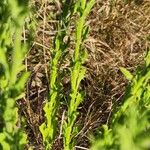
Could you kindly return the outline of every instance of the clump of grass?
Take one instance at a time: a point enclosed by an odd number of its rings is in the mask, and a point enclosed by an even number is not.
[[[22,25],[23,27],[25,17],[27,13],[28,7],[28,1],[11,0],[5,1],[7,0],[3,0],[1,1],[0,2],[0,149],[10,150],[12,149],[19,150],[23,149],[24,145],[26,142],[26,134],[23,133],[18,123],[18,109],[16,105],[16,101],[24,96],[24,92],[23,92],[25,84],[29,75],[29,73],[24,71],[25,68],[22,62],[25,57],[26,51],[27,49],[25,45],[22,45],[21,39]]]
[[[101,132],[100,140],[99,140],[95,143],[91,149],[91,150],[95,150],[104,149],[102,150],[115,149],[124,150],[131,149],[142,150],[146,150],[150,149],[150,117],[149,119],[150,111],[150,87],[149,83],[150,77],[150,51],[146,54],[145,65],[142,70],[138,70],[135,76],[133,76],[130,72],[123,68],[121,68],[121,70],[125,76],[129,79],[131,83],[127,88],[126,92],[122,106],[118,109],[117,113],[114,114],[110,128],[110,129],[105,125],[103,129],[104,129],[103,133]]]

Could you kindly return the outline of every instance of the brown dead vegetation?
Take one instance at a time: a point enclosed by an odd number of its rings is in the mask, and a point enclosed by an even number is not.
[[[97,129],[103,124],[109,122],[112,110],[114,104],[119,104],[123,96],[127,82],[119,70],[119,67],[124,67],[134,73],[135,69],[143,63],[143,59],[144,53],[150,45],[148,38],[150,38],[150,1],[148,0],[143,1],[139,0],[124,2],[121,0],[113,0],[115,1],[107,0],[97,0],[95,6],[87,20],[87,23],[90,27],[90,33],[83,46],[88,50],[89,56],[85,65],[87,68],[86,78],[82,81],[81,86],[86,92],[85,100],[79,108],[80,113],[76,123],[80,126],[80,131],[76,138],[77,138],[77,146],[88,148],[89,146],[89,142],[88,138],[91,133],[94,134]],[[58,21],[57,16],[61,10],[61,4],[58,0],[54,3],[45,1],[35,0],[32,4],[34,8],[34,12],[32,17],[36,17],[36,21],[37,27],[35,33],[35,38],[33,42],[32,47],[29,51],[26,61],[27,69],[31,71],[31,75],[26,88],[26,98],[20,102],[20,106],[22,109],[22,113],[25,117],[27,121],[27,130],[29,142],[29,145],[33,145],[37,149],[43,149],[41,136],[38,128],[43,120],[43,113],[42,111],[43,105],[47,97],[49,89],[48,85],[49,81],[48,79],[49,73],[49,61],[51,57],[50,48],[51,50],[54,36],[56,33],[55,27]],[[63,82],[64,92],[67,96],[69,89],[69,77],[66,72],[66,76],[62,80]],[[62,143],[60,130],[58,132],[58,137],[54,144],[54,149],[62,150],[61,143]],[[65,101],[63,101],[58,116],[60,121],[60,125],[66,107]],[[68,57],[60,68],[66,70],[69,66]],[[27,39],[29,33],[26,33]],[[69,51],[71,51],[70,47]]]

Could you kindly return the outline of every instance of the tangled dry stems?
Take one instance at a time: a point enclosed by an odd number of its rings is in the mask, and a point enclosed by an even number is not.
[[[107,1],[97,0],[96,4],[88,18],[87,23],[90,27],[90,33],[88,38],[84,44],[85,48],[88,50],[89,56],[85,65],[87,68],[86,78],[82,82],[80,87],[86,91],[86,96],[83,104],[79,108],[80,114],[76,123],[82,128],[76,137],[78,142],[78,146],[88,148],[90,144],[88,139],[90,134],[94,134],[97,128],[103,124],[108,123],[111,116],[113,103],[119,104],[124,94],[125,87],[127,82],[119,70],[119,67],[123,66],[133,72],[134,72],[137,67],[143,63],[143,55],[145,51],[150,45],[148,39],[150,35],[150,5],[149,0],[142,1],[139,5],[134,2],[126,4],[120,0],[114,1],[112,4],[109,0]],[[27,121],[27,131],[29,140],[29,144],[34,145],[35,149],[43,149],[42,145],[41,136],[39,130],[39,126],[43,121],[43,115],[42,108],[47,97],[49,90],[48,84],[49,82],[48,78],[49,74],[49,61],[51,57],[50,50],[53,44],[52,42],[56,32],[55,28],[58,22],[57,17],[61,10],[61,4],[58,0],[54,3],[45,1],[45,3],[38,0],[36,0],[31,3],[34,7],[34,17],[36,17],[36,22],[37,26],[35,34],[35,39],[33,40],[32,47],[29,51],[26,61],[27,69],[32,72],[26,88],[26,98],[20,102],[20,107],[22,107],[22,113],[25,117]],[[70,89],[70,83],[68,73],[70,55],[72,54],[73,42],[68,51],[68,55],[61,65],[60,71],[65,70],[65,78],[62,79],[65,95],[68,96],[68,92]],[[66,109],[66,102],[64,97],[58,116],[60,123],[60,129],[61,127],[61,123],[63,119],[63,115]],[[58,136],[54,144],[53,149],[57,149],[60,150],[62,145],[61,130],[58,132]],[[75,29],[72,25],[69,32],[71,32]],[[29,34],[27,30],[25,36],[28,39]],[[71,39],[74,38],[72,33]]]

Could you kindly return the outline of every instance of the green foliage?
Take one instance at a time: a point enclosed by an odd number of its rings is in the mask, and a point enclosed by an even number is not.
[[[128,80],[132,80],[133,76],[128,70],[122,67],[120,67],[120,69],[121,71]]]
[[[76,130],[78,128],[74,125],[78,114],[77,109],[80,103],[83,101],[84,93],[83,91],[81,92],[78,90],[80,82],[84,78],[85,72],[86,71],[84,67],[82,65],[87,57],[87,55],[86,51],[82,51],[82,43],[86,37],[87,33],[88,33],[88,29],[85,25],[85,20],[90,11],[93,6],[95,2],[95,0],[91,0],[87,2],[86,0],[80,0],[75,3],[75,7],[74,11],[75,13],[79,13],[79,19],[77,20],[76,29],[76,33],[75,37],[76,39],[75,44],[75,48],[74,55],[72,60],[71,75],[71,88],[70,99],[70,103],[68,108],[67,119],[63,126],[64,140],[64,150],[69,150],[73,149],[75,143],[75,139],[74,138],[76,134]]]
[[[85,27],[85,20],[95,2],[94,0],[90,0],[87,4],[86,0],[82,1],[80,0],[76,2],[76,1],[65,0],[62,7],[63,9],[61,14],[59,17],[59,23],[57,29],[58,32],[54,40],[54,47],[52,51],[52,59],[50,65],[51,66],[50,71],[51,69],[50,76],[50,93],[48,101],[45,105],[44,107],[45,117],[45,122],[40,126],[40,130],[42,134],[43,138],[43,142],[45,146],[46,149],[52,149],[52,145],[54,140],[57,128],[57,116],[56,118],[58,107],[59,109],[59,103],[61,96],[61,86],[60,81],[58,77],[60,75],[58,70],[60,61],[63,57],[63,56],[66,52],[67,47],[68,48],[70,40],[69,37],[67,42],[64,42],[64,39],[67,34],[72,16],[79,13],[79,18],[76,25],[76,35],[75,48],[74,55],[72,60],[71,75],[71,87],[70,102],[68,110],[67,119],[63,126],[64,140],[64,148],[65,150],[69,149],[69,150],[73,148],[73,144],[71,135],[75,133],[75,129],[74,125],[77,115],[77,108],[82,101],[83,100],[84,92],[78,92],[78,88],[81,81],[84,77],[85,72],[85,68],[82,65],[87,57],[87,53],[85,51],[81,51],[81,46],[88,32],[88,27]]]
[[[42,134],[43,138],[43,142],[46,149],[48,150],[52,148],[52,144],[54,140],[57,128],[57,116],[56,116],[58,108],[59,108],[59,103],[60,97],[61,99],[60,92],[61,88],[59,78],[58,79],[59,73],[59,66],[58,68],[61,59],[62,59],[64,53],[66,53],[66,48],[67,50],[70,41],[69,38],[67,42],[63,42],[65,37],[67,34],[70,21],[73,14],[73,10],[72,8],[74,5],[73,1],[70,1],[66,0],[63,5],[63,9],[62,13],[59,17],[59,21],[57,29],[58,32],[54,40],[54,46],[52,52],[52,59],[50,63],[50,82],[49,88],[50,86],[50,92],[48,100],[44,107],[45,117],[45,122],[40,126],[40,130]]]
[[[0,149],[10,150],[9,149],[21,150],[26,142],[26,135],[22,132],[20,127],[18,125],[17,127],[18,119],[18,110],[16,104],[16,100],[23,97],[24,95],[23,91],[24,89],[25,82],[26,82],[29,75],[30,74],[24,71],[25,66],[21,64],[25,56],[26,50],[26,46],[22,45],[21,38],[21,29],[24,23],[24,19],[27,13],[28,8],[27,7],[27,0],[24,4],[24,1],[10,0],[1,0],[0,5],[0,61],[0,121]]]
[[[118,112],[114,114],[112,121],[112,123],[110,128],[109,130],[107,126],[104,126],[104,130],[103,134],[101,131],[101,138],[95,143],[91,149],[92,150],[101,150],[99,149],[108,150],[126,150],[130,149],[137,150],[146,150],[150,149],[150,96],[150,87],[149,83],[150,77],[150,51],[149,51],[146,56],[145,61],[145,65],[142,70],[138,71],[136,75],[131,79],[131,74],[127,71],[124,69],[122,69],[126,77],[131,80],[131,84],[127,88],[123,103],[121,107],[119,108]]]

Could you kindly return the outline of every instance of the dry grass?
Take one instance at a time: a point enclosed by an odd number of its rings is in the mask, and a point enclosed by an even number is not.
[[[77,137],[78,146],[88,148],[89,144],[88,137],[90,133],[94,133],[98,127],[104,123],[109,123],[109,119],[111,115],[112,107],[114,103],[119,104],[123,96],[127,82],[119,70],[119,67],[122,66],[128,69],[132,72],[140,65],[142,64],[144,51],[150,46],[148,39],[150,36],[150,2],[149,0],[134,2],[130,2],[126,4],[121,0],[117,0],[113,2],[100,0],[97,0],[96,4],[91,13],[87,21],[90,27],[90,34],[84,45],[87,49],[89,53],[89,57],[86,63],[87,71],[86,77],[81,86],[86,92],[85,102],[79,107],[80,114],[77,123],[82,127]],[[57,16],[61,10],[61,4],[58,0],[54,3],[48,3],[46,0],[42,2],[38,0],[33,1],[34,9],[34,17],[36,17],[37,27],[35,34],[35,38],[26,60],[27,69],[31,71],[31,76],[26,89],[26,98],[21,101],[22,112],[26,118],[27,122],[27,131],[29,140],[29,144],[34,145],[36,149],[43,149],[42,146],[41,136],[38,129],[43,120],[43,116],[42,107],[45,100],[46,100],[48,91],[49,61],[51,57],[49,49],[52,47],[52,43],[54,36],[57,31],[55,31],[55,27],[58,21]],[[54,150],[56,149],[60,150],[62,141],[60,131],[58,131],[58,137],[54,145]],[[64,91],[66,95],[70,85],[67,75],[63,81]],[[59,113],[60,125],[63,117],[63,113],[66,108],[66,104],[64,101]],[[70,66],[66,59],[61,67],[66,69]],[[28,38],[28,33],[26,33],[26,37]],[[72,31],[73,27],[69,30]],[[69,50],[71,53],[71,48]]]

